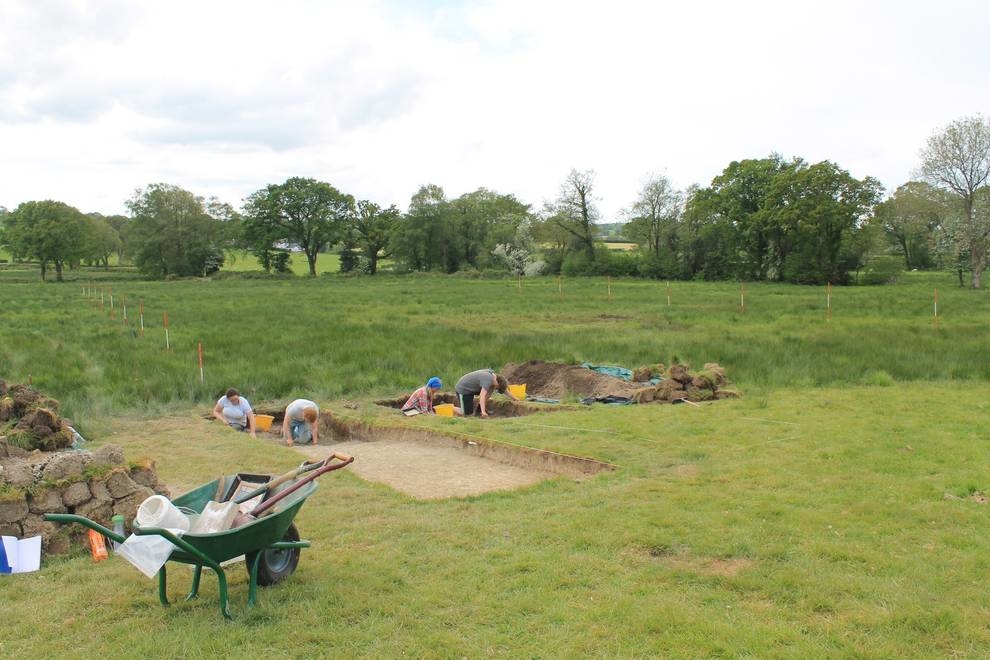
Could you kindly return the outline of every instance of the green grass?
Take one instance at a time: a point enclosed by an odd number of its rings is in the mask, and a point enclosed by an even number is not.
[[[264,272],[256,258],[247,251],[227,251],[225,263],[222,269],[223,272]],[[317,256],[317,275],[339,273],[339,255],[323,253]],[[289,266],[292,273],[301,276],[309,276],[308,262],[305,255],[299,252],[293,252],[290,257]]]
[[[498,281],[435,277],[153,282],[113,281],[114,295],[144,301],[148,323],[143,338],[84,295],[79,281],[55,286],[0,276],[0,377],[19,382],[28,374],[83,422],[93,443],[119,442],[130,457],[152,456],[167,483],[192,486],[243,468],[284,472],[299,456],[273,444],[248,440],[201,419],[219,390],[236,384],[256,402],[309,394],[337,415],[410,423],[612,461],[619,469],[581,482],[560,478],[515,491],[433,502],[416,501],[343,470],[325,478],[296,521],[312,545],[287,583],[260,592],[258,607],[248,610],[243,568],[231,570],[234,623],[220,620],[213,576],[205,575],[199,601],[180,602],[190,578],[184,567],[170,568],[172,609],[158,606],[154,583],[117,559],[94,566],[85,555],[46,561],[43,572],[3,580],[4,655],[104,653],[135,656],[196,657],[237,653],[305,657],[917,657],[990,655],[983,587],[990,547],[985,530],[989,509],[967,496],[990,489],[984,422],[988,411],[984,329],[990,320],[987,294],[954,288],[950,276],[914,275],[898,286],[835,288],[830,322],[823,288],[747,285],[746,312],[740,312],[738,284],[672,283],[669,309],[664,283],[616,281],[609,301],[604,280],[563,280],[563,299],[554,280]],[[546,416],[485,420],[400,420],[366,402],[405,391],[437,373],[450,385],[464,370],[536,358],[636,366],[659,361],[721,362],[745,397],[701,406],[590,407]],[[168,310],[174,351],[166,354],[160,316]],[[194,351],[204,342],[207,383],[200,384]],[[931,297],[939,287],[940,331],[932,328]],[[342,407],[343,398],[361,402],[357,411]]]

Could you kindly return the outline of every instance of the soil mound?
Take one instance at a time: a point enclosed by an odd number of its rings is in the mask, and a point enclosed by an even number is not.
[[[716,363],[708,363],[698,372],[692,373],[688,364],[677,364],[665,369],[663,365],[651,365],[633,369],[633,380],[628,380],[576,365],[532,360],[527,362],[506,364],[500,372],[511,383],[526,383],[528,395],[550,399],[622,397],[641,403],[654,402],[699,401],[740,396],[735,390],[729,389],[731,383],[726,379],[724,369]],[[649,377],[662,374],[659,384],[650,384]]]

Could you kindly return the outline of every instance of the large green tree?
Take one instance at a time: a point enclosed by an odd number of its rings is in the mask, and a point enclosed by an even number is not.
[[[957,120],[930,137],[921,152],[922,161],[920,171],[922,178],[932,184],[949,191],[957,198],[962,208],[961,222],[958,229],[958,239],[965,242],[969,249],[972,274],[971,283],[973,288],[980,288],[990,245],[990,213],[978,206],[981,189],[986,188],[990,177],[990,121],[978,115]]]
[[[224,260],[221,221],[209,215],[204,199],[175,185],[158,183],[149,185],[143,190],[137,190],[127,205],[133,217],[125,232],[126,249],[141,272],[156,278],[174,276],[204,276],[220,269]]]
[[[850,270],[857,267],[858,244],[852,240],[877,203],[881,188],[879,182],[869,177],[860,182],[828,161],[809,166],[801,158],[787,161],[773,154],[767,159],[733,162],[707,188],[697,190],[690,196],[685,213],[691,232],[692,270],[709,279],[732,277],[747,280],[789,281],[802,283],[846,281]]]
[[[893,248],[902,255],[906,269],[923,269],[932,267],[937,230],[945,224],[947,215],[950,211],[950,201],[945,191],[922,181],[911,181],[897,188],[892,196],[877,206],[876,220]]]
[[[379,259],[390,257],[392,253],[392,241],[401,215],[399,211],[394,205],[383,210],[378,204],[366,200],[362,200],[357,203],[357,211],[353,218],[352,226],[354,238],[354,242],[360,249],[367,260],[369,274],[373,275],[377,273]]]
[[[309,178],[293,177],[280,184],[271,184],[249,196],[245,205],[245,232],[253,244],[253,251],[257,254],[274,249],[279,242],[297,246],[303,251],[307,259],[310,276],[316,276],[317,255],[343,238],[349,221],[355,211],[354,197],[341,192],[328,183]]]
[[[810,166],[803,165],[782,171],[771,183],[769,200],[760,215],[764,226],[787,248],[781,263],[780,279],[796,283],[846,283],[851,271],[859,267],[858,259],[860,255],[856,249],[855,234],[870,217],[880,200],[883,188],[879,181],[871,177],[858,180],[831,162],[824,161]]]
[[[109,270],[109,260],[111,255],[120,254],[122,247],[122,241],[119,233],[110,222],[108,218],[99,213],[90,213],[86,215],[86,220],[89,227],[83,249],[82,259],[103,266],[104,270]]]
[[[83,257],[90,227],[85,217],[79,210],[62,202],[47,200],[24,202],[4,217],[4,243],[10,250],[15,258],[21,259],[26,258],[38,260],[42,279],[46,279],[48,263],[54,265],[57,281],[63,281],[63,269],[65,265]]]
[[[451,217],[451,210],[442,187],[434,184],[425,184],[412,196],[407,212],[398,225],[395,232],[395,254],[407,268],[416,271],[456,268],[455,250],[453,244],[453,223]]]

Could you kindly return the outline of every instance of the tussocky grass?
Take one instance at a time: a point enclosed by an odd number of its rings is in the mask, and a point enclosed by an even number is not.
[[[207,403],[233,385],[254,401],[284,401],[301,395],[323,401],[348,396],[393,396],[417,387],[431,375],[439,375],[449,387],[465,371],[534,359],[626,365],[719,362],[744,392],[777,387],[884,385],[903,382],[986,382],[990,377],[983,330],[990,322],[990,300],[985,292],[957,288],[949,274],[908,274],[902,284],[882,287],[835,287],[831,293],[832,315],[827,319],[825,288],[766,284],[746,284],[743,310],[740,285],[728,283],[671,283],[669,306],[666,283],[631,280],[533,278],[521,281],[435,276],[328,277],[280,279],[198,279],[164,282],[128,279],[122,270],[100,281],[83,272],[68,272],[79,279],[61,284],[24,281],[0,272],[0,376],[10,381],[31,381],[64,403],[66,413],[82,419],[128,410],[159,410]],[[934,328],[934,288],[939,288],[939,329]],[[198,346],[205,352],[202,382],[198,362]],[[168,314],[168,351],[164,323]]]
[[[716,657],[878,657],[987,656],[990,648],[982,597],[989,541],[984,531],[988,509],[967,496],[990,487],[982,422],[988,406],[982,386],[916,382],[874,386],[765,389],[759,397],[690,406],[596,407],[518,418],[484,420],[400,418],[362,402],[357,411],[331,404],[332,413],[460,432],[614,461],[618,470],[578,481],[561,477],[519,490],[459,499],[417,501],[343,470],[324,477],[296,520],[303,537],[312,541],[296,572],[282,584],[261,591],[256,608],[246,608],[246,574],[240,565],[230,569],[233,623],[225,623],[218,612],[216,580],[205,574],[199,600],[181,602],[191,576],[179,564],[170,566],[171,609],[158,606],[155,584],[115,557],[95,566],[81,548],[75,557],[46,560],[43,571],[4,580],[5,655],[105,652],[156,657],[204,657],[237,653],[306,657]],[[273,442],[250,439],[204,419],[201,410],[158,419],[132,413],[109,420],[104,440],[121,444],[128,456],[152,456],[164,480],[181,490],[237,470],[281,472],[295,465],[299,455]]]

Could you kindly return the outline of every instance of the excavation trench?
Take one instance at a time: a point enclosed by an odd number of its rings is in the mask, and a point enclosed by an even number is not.
[[[611,464],[593,459],[500,442],[468,434],[407,426],[382,426],[336,414],[321,414],[319,446],[295,445],[293,449],[311,458],[324,458],[328,450],[355,456],[355,461],[348,469],[367,481],[383,484],[416,499],[438,499],[478,495],[487,492],[517,489],[561,476],[582,479],[615,468]],[[279,417],[273,424],[273,431],[282,422]]]

